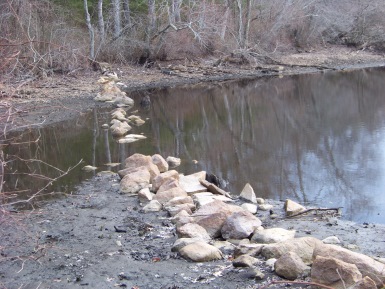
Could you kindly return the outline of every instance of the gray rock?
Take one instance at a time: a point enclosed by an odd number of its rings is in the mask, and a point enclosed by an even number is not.
[[[336,289],[344,289],[353,285],[362,279],[362,275],[358,269],[356,265],[348,263],[334,258],[328,257],[323,257],[318,255],[315,259],[313,263],[311,271],[311,275],[312,281],[318,283],[330,286]]]
[[[166,159],[167,163],[168,163],[170,168],[175,168],[179,166],[180,166],[181,162],[181,159],[179,158],[168,156]]]
[[[162,210],[162,206],[158,201],[154,200],[153,200],[148,203],[148,204],[143,207],[143,211],[147,213],[148,212],[158,212]]]
[[[175,217],[170,218],[171,222],[176,225],[177,228],[182,226],[193,221],[193,219],[187,211],[182,210],[174,216]]]
[[[272,209],[273,207],[273,205],[267,204],[263,203],[265,204],[260,204],[258,207],[259,210],[263,211],[267,211]]]
[[[190,216],[192,213],[191,209],[189,205],[190,204],[177,204],[179,205],[169,206],[164,206],[164,209],[168,212],[170,216],[174,216],[178,214],[179,212],[184,211],[188,213]]]
[[[229,255],[233,255],[234,251],[236,247],[231,243],[226,241],[215,241],[212,245],[217,248],[224,254]]]
[[[238,211],[240,212],[235,212],[227,218],[222,227],[221,232],[223,239],[241,239],[248,238],[254,231],[257,228],[262,224],[260,220],[252,214],[247,211]]]
[[[288,240],[289,239],[293,239],[295,235],[296,231],[294,230],[288,230],[280,228],[269,228],[271,229],[260,230],[255,232],[251,239],[252,242],[265,244],[276,243]]]
[[[307,276],[309,275],[310,271],[310,267],[305,264],[302,260],[296,253],[292,252],[287,252],[279,258],[277,260],[274,265],[274,267],[276,274],[286,279],[290,280],[294,280],[300,277]]]
[[[248,269],[245,274],[246,275],[248,279],[263,280],[265,278],[265,274],[261,272],[258,268],[248,268]]]
[[[260,244],[239,244],[236,248],[234,252],[234,257],[238,257],[238,256],[247,254],[248,255],[252,256],[256,256],[260,254],[264,245]]]
[[[221,251],[213,246],[206,243],[202,241],[198,241],[183,247],[179,252],[181,256],[189,260],[196,262],[205,262],[222,259],[222,255]]]

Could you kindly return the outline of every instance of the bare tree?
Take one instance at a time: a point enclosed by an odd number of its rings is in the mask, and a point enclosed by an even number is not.
[[[98,0],[98,4],[97,8],[98,14],[98,27],[101,39],[104,40],[105,38],[105,26],[103,14],[103,0]]]
[[[124,26],[126,27],[130,25],[131,23],[131,17],[130,4],[130,0],[123,0],[123,14]]]
[[[90,46],[89,57],[92,59],[96,58],[95,57],[95,44],[94,29],[91,22],[91,18],[89,12],[88,5],[88,1],[86,0],[84,0],[84,7],[86,19],[86,24],[88,28],[90,37]]]
[[[113,17],[113,24],[114,38],[119,38],[121,34],[121,13],[120,0],[111,0],[111,1],[113,12],[112,11]]]

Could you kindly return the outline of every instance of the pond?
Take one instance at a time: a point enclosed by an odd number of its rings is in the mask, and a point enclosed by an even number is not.
[[[132,133],[142,133],[149,138],[130,144],[118,144],[101,125],[109,122],[109,109],[95,109],[72,120],[24,133],[24,140],[37,141],[9,148],[7,153],[17,155],[24,159],[38,159],[44,162],[10,162],[7,169],[14,174],[6,175],[7,191],[20,193],[9,194],[9,202],[15,195],[26,197],[40,189],[46,182],[40,178],[25,178],[20,173],[27,171],[54,178],[60,173],[45,163],[65,171],[83,159],[83,163],[45,190],[49,199],[51,191],[69,193],[74,191],[76,185],[93,174],[80,169],[86,164],[98,166],[98,171],[112,169],[104,164],[121,161],[133,153],[151,154],[158,153],[165,157],[174,156],[183,159],[178,171],[187,174],[202,170],[215,174],[228,182],[227,190],[234,194],[239,194],[245,184],[250,182],[258,197],[283,200],[290,198],[307,206],[328,207],[343,207],[343,218],[359,222],[385,223],[385,93],[384,88],[385,68],[372,68],[359,70],[279,77],[269,77],[253,80],[233,81],[157,90],[148,92],[152,101],[151,109],[143,110],[138,106],[133,108],[147,123],[134,129]],[[137,104],[144,93],[139,92],[132,95]]]

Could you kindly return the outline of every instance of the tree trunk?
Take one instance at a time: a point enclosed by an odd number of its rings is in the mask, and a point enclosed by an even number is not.
[[[247,0],[246,13],[246,22],[244,26],[245,26],[243,32],[244,34],[242,40],[243,38],[243,47],[241,48],[247,48],[249,40],[249,34],[251,18],[251,1],[253,0]]]
[[[121,19],[120,15],[121,11],[120,6],[120,0],[111,0],[111,2],[113,9],[113,17],[114,25],[113,23],[114,37],[115,39],[120,37],[121,31]]]
[[[98,0],[97,10],[98,12],[98,27],[101,39],[102,39],[102,42],[105,38],[105,27],[103,13],[103,0]]]
[[[88,8],[88,4],[87,0],[84,0],[84,7],[86,19],[86,24],[88,28],[90,36],[90,57],[93,61],[95,57],[95,45],[94,34],[94,30],[92,25],[90,16]]]
[[[151,41],[156,29],[156,19],[155,4],[155,0],[148,0],[148,22],[147,35],[148,55],[150,51]]]
[[[236,4],[238,15],[238,44],[240,48],[243,48],[244,46],[244,33],[243,28],[244,30],[243,19],[243,15],[242,0],[236,0]]]
[[[123,13],[124,25],[125,27],[130,25],[131,23],[131,19],[130,4],[130,0],[123,0]]]
[[[171,8],[172,18],[174,22],[175,23],[179,23],[181,22],[180,9],[182,3],[181,0],[171,0]]]

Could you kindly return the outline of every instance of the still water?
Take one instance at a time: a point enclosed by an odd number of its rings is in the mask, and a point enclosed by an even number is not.
[[[204,169],[228,181],[227,190],[234,194],[239,194],[245,184],[250,183],[259,197],[284,200],[290,198],[306,205],[325,207],[343,207],[344,218],[355,221],[385,223],[385,68],[345,72],[331,72],[320,74],[301,75],[280,78],[276,77],[165,89],[150,92],[152,107],[146,110],[135,107],[142,118],[149,118],[144,125],[133,129],[132,133],[142,133],[149,138],[136,143],[119,145],[112,139],[107,130],[100,129],[102,124],[109,122],[109,110],[94,110],[75,119],[23,134],[25,139],[35,140],[39,137],[39,142],[9,148],[7,152],[28,159],[39,159],[64,171],[83,159],[84,163],[75,169],[67,176],[54,183],[46,192],[53,191],[71,193],[76,185],[93,174],[80,171],[85,164],[95,165],[102,171],[110,168],[104,164],[111,162],[120,162],[133,153],[153,154],[158,153],[164,156],[176,156],[182,158],[182,166],[177,170],[186,174]],[[46,181],[36,178],[26,178],[18,173],[29,170],[37,174],[54,177],[61,173],[42,163],[26,163],[14,161],[8,165],[8,171],[16,174],[6,175],[8,192],[20,191],[26,196],[38,190]],[[138,104],[141,96],[138,92],[133,97]],[[9,203],[14,195],[9,194]]]

